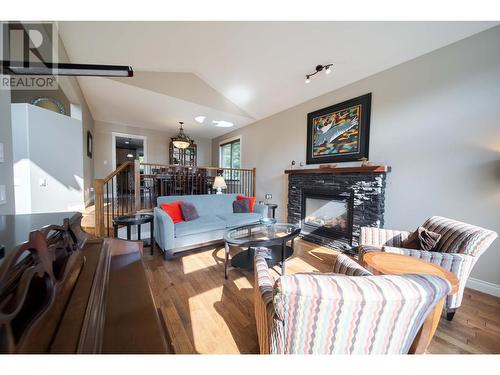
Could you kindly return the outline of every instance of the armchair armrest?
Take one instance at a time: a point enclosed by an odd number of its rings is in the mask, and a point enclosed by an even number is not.
[[[371,276],[372,274],[367,270],[356,262],[344,254],[340,254],[336,256],[334,261],[333,272],[338,274],[342,274],[350,276]]]
[[[268,216],[268,207],[265,205],[256,203],[254,206],[254,213],[258,213],[262,215],[263,218],[267,218]]]
[[[162,250],[166,252],[174,248],[175,227],[171,217],[167,214],[160,207],[155,207],[153,211],[154,217],[154,233],[155,239],[158,244]]]
[[[407,231],[402,231],[385,229],[369,227],[362,227],[361,232],[359,244],[361,245],[380,246],[384,246],[384,245],[397,247],[401,246],[401,242],[408,237],[411,232]]]
[[[261,354],[269,354],[271,350],[270,333],[272,325],[272,321],[276,316],[273,303],[273,293],[274,280],[269,271],[267,263],[265,259],[262,255],[256,254],[254,261],[254,270],[255,280],[254,291],[255,295],[254,300],[255,315],[259,344]]]

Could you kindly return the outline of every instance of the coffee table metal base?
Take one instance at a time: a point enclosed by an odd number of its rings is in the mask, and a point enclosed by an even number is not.
[[[269,267],[273,267],[276,265],[280,264],[282,269],[280,274],[285,275],[285,260],[293,255],[293,241],[291,246],[284,245],[286,246],[279,245],[267,246],[267,248],[271,249],[271,258],[266,260]],[[240,252],[231,258],[231,266],[237,268],[243,269],[251,272],[254,268],[254,261],[255,249],[251,247],[246,250]],[[228,274],[229,252],[228,245],[226,242],[225,277],[227,280]],[[284,254],[282,253],[284,248]]]
[[[255,249],[251,247],[247,250],[241,252],[232,257],[231,261],[231,265],[234,267],[251,271],[254,269],[254,261]],[[272,258],[266,260],[269,267],[272,267],[282,262],[282,246],[277,245],[267,247],[272,250],[271,254]],[[293,253],[293,249],[289,246],[285,246],[285,255],[284,259],[289,258]]]

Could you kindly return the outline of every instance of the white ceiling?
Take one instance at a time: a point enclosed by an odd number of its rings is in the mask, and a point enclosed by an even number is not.
[[[313,98],[497,25],[499,22],[59,22],[59,31],[71,62],[128,65],[132,65],[136,74],[132,79],[78,78],[95,120],[132,125],[155,129],[176,130],[178,121],[184,121],[187,135],[212,138],[276,113]],[[313,71],[317,64],[334,63],[334,69],[331,75],[318,74],[306,86],[303,75]],[[233,121],[234,128],[216,128],[211,120]],[[194,116],[207,116],[204,124],[195,123]]]

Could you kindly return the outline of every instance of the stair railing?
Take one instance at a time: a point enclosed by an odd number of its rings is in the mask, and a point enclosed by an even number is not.
[[[216,176],[223,176],[227,186],[223,193],[233,193],[255,196],[256,188],[256,169],[243,169],[208,167],[193,167],[144,163],[135,160],[125,162],[103,179],[96,179],[94,183],[95,205],[95,235],[101,237],[114,237],[113,222],[114,217],[135,213],[142,210],[152,210],[156,205],[157,197],[167,195],[188,195],[215,194],[216,192],[212,185]]]

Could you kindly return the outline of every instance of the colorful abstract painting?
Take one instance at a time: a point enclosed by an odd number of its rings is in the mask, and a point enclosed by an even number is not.
[[[329,155],[351,153],[355,153],[359,151],[359,126],[361,110],[361,106],[357,105],[352,107],[328,114],[324,116],[317,117],[313,119],[313,156],[318,157]]]
[[[369,126],[371,99],[371,93],[363,96],[316,111],[312,113],[308,114],[308,149],[307,162],[308,164],[358,160],[368,157]]]

